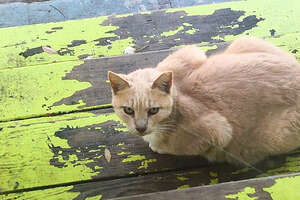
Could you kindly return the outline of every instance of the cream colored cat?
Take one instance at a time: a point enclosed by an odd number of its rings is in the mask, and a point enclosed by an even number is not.
[[[226,162],[237,164],[246,163],[253,164],[270,155],[286,153],[300,146],[300,65],[294,57],[261,39],[249,37],[244,37],[235,41],[222,53],[207,58],[203,52],[195,46],[188,46],[179,50],[166,58],[153,69],[145,69],[134,71],[128,75],[118,74],[112,72],[108,74],[113,93],[112,103],[116,113],[127,125],[129,132],[143,137],[148,142],[152,150],[159,153],[165,153],[179,155],[202,155],[211,161]]]

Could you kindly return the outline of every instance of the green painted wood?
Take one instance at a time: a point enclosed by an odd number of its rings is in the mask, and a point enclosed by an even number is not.
[[[227,179],[226,183],[218,184],[220,175],[215,170],[220,170],[220,166],[206,168],[199,168],[191,170],[157,173],[140,176],[136,176],[118,179],[77,184],[72,184],[67,186],[55,187],[48,189],[39,189],[31,191],[27,191],[5,194],[0,195],[3,199],[24,199],[29,200],[50,199],[90,200],[91,199],[110,199],[114,198],[123,199],[210,199],[245,199],[259,197],[263,199],[286,199],[299,199],[292,195],[298,195],[298,189],[300,182],[299,177],[300,173],[295,173],[287,175],[273,176],[243,180],[238,180],[231,177],[231,173],[222,175],[223,179]],[[228,167],[226,167],[221,170],[229,172]]]
[[[94,57],[118,55],[123,54],[124,49],[131,46],[144,51],[167,49],[175,46],[194,43],[200,43],[206,45],[222,41],[231,41],[235,38],[245,34],[261,37],[277,37],[298,32],[300,13],[298,12],[300,6],[297,0],[288,0],[284,3],[280,0],[246,0],[244,1],[236,1],[185,8],[164,10],[164,11],[147,12],[134,15],[130,14],[114,16],[105,16],[94,18],[61,22],[0,29],[0,69],[39,65],[43,64],[77,60],[88,57]],[[284,43],[288,43],[292,48],[287,50],[294,51],[299,51],[299,40],[294,40],[294,38],[287,37]],[[45,52],[42,47],[50,47],[58,53],[49,52]]]
[[[296,172],[300,172],[300,151],[296,151],[288,155],[279,156],[271,158],[255,166],[258,170],[246,168],[238,169],[226,164],[222,165],[214,164],[209,165],[207,161],[198,156],[190,157],[182,157],[153,153],[146,143],[139,137],[128,134],[124,126],[110,109],[103,109],[98,111],[88,112],[82,112],[58,116],[37,118],[10,122],[0,123],[0,192],[11,192],[16,190],[25,189],[77,182],[95,180],[111,180],[124,177],[149,174],[184,169],[201,168],[200,172],[211,176],[205,176],[197,183],[202,184],[224,182],[231,180],[239,180],[253,177]],[[111,161],[107,162],[104,155],[105,148],[109,150],[111,155]]]
[[[87,109],[104,107],[110,105],[111,101],[111,93],[109,83],[107,80],[107,70],[117,71],[125,73],[141,67],[153,67],[164,58],[168,55],[168,51],[165,52],[157,52],[119,57],[104,58],[95,60],[75,61],[51,64],[42,66],[29,67],[0,70],[0,121],[7,121],[34,117],[46,115],[52,115],[63,112],[68,112]]]
[[[0,70],[0,121],[8,121],[18,119],[23,119],[47,115],[55,115],[59,113],[67,113],[80,110],[99,108],[110,106],[111,100],[111,93],[109,84],[107,81],[107,71],[112,71],[122,73],[128,73],[139,68],[154,67],[174,50],[160,50],[135,54],[131,55],[82,60],[78,61],[61,62],[57,63],[32,67],[28,67]],[[300,33],[294,33],[265,39],[289,51],[293,52],[298,59],[300,59],[300,51],[295,50],[295,46],[300,47]],[[221,42],[211,46],[208,52],[210,54],[224,48],[229,43],[225,42]],[[203,47],[204,50],[208,48]]]
[[[4,123],[0,123],[0,192],[9,191],[20,189],[67,183],[86,180],[128,176],[132,174],[140,174],[153,172],[195,167],[208,164],[208,163],[199,157],[179,157],[154,153],[141,138],[128,134],[125,130],[124,126],[110,109],[91,112],[84,112],[58,116],[38,118]],[[111,156],[111,161],[108,163],[104,156],[105,149],[109,149]],[[102,113],[108,111],[110,113]]]
[[[295,200],[300,198],[299,188],[300,186],[300,173],[293,174],[284,176],[276,176],[264,178],[247,180],[216,185],[203,187],[198,187],[182,190],[180,191],[176,190],[164,192],[143,195],[133,196],[122,198],[116,198],[119,200],[157,200],[172,199],[176,200],[183,199],[203,199],[234,200],[254,200],[258,199],[273,200]]]

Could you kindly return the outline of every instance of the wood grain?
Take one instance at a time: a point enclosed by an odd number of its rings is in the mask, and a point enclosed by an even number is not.
[[[98,58],[104,56],[122,55],[124,51],[128,46],[132,46],[137,49],[147,46],[143,51],[168,49],[175,46],[196,43],[207,45],[207,48],[212,48],[210,44],[224,41],[228,42],[242,35],[251,35],[261,37],[273,37],[275,38],[298,32],[300,12],[297,12],[300,8],[296,0],[287,0],[283,7],[281,0],[264,1],[256,0],[249,1],[234,1],[216,4],[197,6],[188,8],[172,9],[136,14],[129,14],[114,16],[103,16],[95,18],[25,26],[0,29],[0,69],[12,68],[78,60],[83,58],[90,57]],[[299,51],[299,41],[289,38],[288,42],[291,48],[286,49],[291,52],[295,49]],[[43,46],[49,47],[57,51],[57,54],[50,54],[42,50]],[[273,6],[270,10],[270,2]],[[284,17],[284,23],[281,22]]]
[[[215,199],[221,200],[230,199],[263,199],[267,200],[278,199],[300,199],[299,187],[300,179],[300,173],[291,174],[291,175],[267,177],[263,178],[240,181],[202,187],[196,187],[188,189],[182,190],[176,190],[164,192],[149,194],[119,198],[113,200],[154,200],[173,199],[177,200],[182,199],[202,199],[206,200]]]
[[[67,113],[75,111],[97,108],[108,106],[111,102],[111,93],[109,84],[107,80],[107,71],[112,71],[127,74],[139,68],[155,67],[156,65],[174,50],[165,50],[159,51],[147,52],[124,56],[108,57],[97,59],[90,59],[79,61],[73,61],[32,67],[16,68],[9,70],[0,70],[0,121],[8,121],[18,119],[23,119],[47,115],[54,115],[60,113]],[[293,48],[298,45],[296,41],[300,41],[300,33],[296,33],[273,38],[267,38],[267,40],[283,48],[293,49],[296,56],[300,53]],[[228,42],[215,43],[214,49],[210,50],[206,53],[210,54],[224,49]],[[290,42],[289,39],[294,39],[296,42]]]
[[[2,147],[0,153],[0,184],[1,192],[9,192],[21,189],[25,189],[37,187],[43,187],[60,184],[70,184],[74,182],[97,180],[112,180],[125,177],[157,173],[178,170],[186,170],[194,168],[203,168],[205,174],[209,174],[213,172],[209,180],[207,176],[198,181],[204,184],[213,179],[214,183],[245,179],[258,176],[266,176],[278,174],[282,174],[300,171],[300,152],[296,151],[288,155],[279,156],[271,158],[255,166],[258,170],[246,168],[238,169],[232,166],[225,164],[221,165],[211,164],[199,156],[188,157],[182,157],[153,153],[145,142],[140,138],[127,133],[123,125],[110,108],[91,112],[83,112],[51,117],[46,117],[2,123],[0,123],[0,146]],[[111,159],[108,163],[104,155],[105,148],[109,150],[111,155]]]
[[[82,200],[91,198],[96,199],[132,199],[205,199],[209,200],[214,199],[242,199],[259,197],[259,199],[277,199],[276,196],[285,197],[282,199],[297,199],[300,173],[296,173],[287,175],[273,176],[244,180],[230,179],[230,172],[226,178],[228,182],[216,184],[216,180],[219,176],[215,170],[220,169],[221,165],[209,168],[199,168],[191,170],[169,172],[165,172],[140,176],[136,176],[119,179],[78,184],[72,184],[68,186],[58,187],[47,189],[13,193],[0,195],[0,197],[6,197],[6,199],[26,199],[31,200],[44,198],[49,199],[59,199]],[[224,172],[229,168],[224,167]]]

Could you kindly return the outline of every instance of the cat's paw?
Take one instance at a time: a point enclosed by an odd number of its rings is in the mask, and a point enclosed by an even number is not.
[[[168,152],[166,152],[157,146],[153,145],[150,143],[149,142],[149,147],[150,147],[152,151],[160,154],[165,154]]]

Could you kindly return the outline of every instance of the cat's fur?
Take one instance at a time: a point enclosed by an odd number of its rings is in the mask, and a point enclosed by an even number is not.
[[[288,152],[300,146],[300,65],[294,57],[261,39],[249,37],[243,37],[233,42],[224,52],[207,58],[203,52],[195,46],[188,46],[179,50],[166,58],[154,69],[146,69],[138,70],[127,75],[116,74],[109,71],[109,77],[113,91],[113,97],[112,104],[117,114],[127,125],[130,132],[144,137],[153,151],[178,155],[201,155],[212,161],[225,161],[236,164],[246,162],[252,164],[264,159],[266,156],[284,153]],[[135,112],[134,116],[130,116],[124,113],[122,106],[131,107]],[[148,116],[147,112],[150,107],[160,107],[158,114]],[[141,124],[146,125],[146,131],[140,134],[135,128]]]

